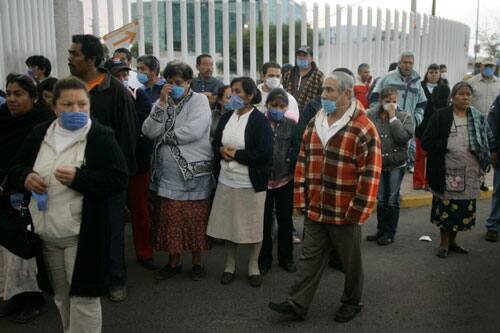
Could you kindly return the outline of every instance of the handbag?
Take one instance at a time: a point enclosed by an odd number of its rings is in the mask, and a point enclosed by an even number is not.
[[[36,255],[40,248],[40,239],[34,232],[34,228],[29,211],[28,207],[31,195],[29,192],[26,192],[19,210],[14,208],[9,204],[2,205],[0,212],[0,245],[4,247],[13,254],[25,259],[31,259]],[[5,186],[7,178],[6,176],[0,187],[0,192],[5,199],[6,195]]]

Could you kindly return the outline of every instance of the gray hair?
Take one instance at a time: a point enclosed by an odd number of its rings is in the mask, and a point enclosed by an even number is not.
[[[326,76],[324,80],[330,79],[335,80],[338,84],[338,88],[340,93],[342,93],[346,91],[350,91],[352,96],[353,94],[354,79],[349,74],[339,71],[334,71]]]
[[[415,59],[415,56],[413,52],[411,51],[403,51],[400,56],[399,60],[401,61],[402,59],[406,57],[410,57],[414,59]]]

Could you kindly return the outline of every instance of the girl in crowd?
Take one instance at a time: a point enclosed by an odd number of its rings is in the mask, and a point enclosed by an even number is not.
[[[273,149],[272,166],[269,173],[269,180],[266,199],[264,217],[264,232],[262,248],[259,257],[260,272],[265,275],[272,266],[273,258],[272,254],[273,244],[272,234],[273,226],[273,215],[275,210],[278,224],[278,261],[280,266],[288,272],[296,272],[296,266],[293,259],[293,243],[292,239],[293,229],[293,179],[296,159],[298,153],[299,141],[296,135],[297,126],[295,122],[285,116],[289,103],[288,95],[284,89],[276,88],[270,91],[265,102],[267,117],[274,133],[273,138]]]
[[[194,75],[190,66],[182,62],[174,61],[168,63],[163,73],[166,83],[162,89],[159,100],[154,104],[151,114],[143,123],[142,130],[145,136],[154,141],[150,189],[153,193],[153,205],[152,218],[154,235],[153,237],[157,250],[166,252],[169,256],[169,263],[156,273],[156,280],[168,279],[182,271],[180,259],[183,251],[192,252],[192,264],[191,279],[198,281],[204,277],[206,272],[202,264],[202,252],[209,249],[209,245],[206,230],[210,209],[210,196],[214,188],[213,172],[213,155],[210,143],[210,128],[211,112],[208,100],[204,95],[192,91],[190,87]]]
[[[469,251],[456,243],[457,232],[470,229],[475,225],[476,215],[476,201],[480,193],[480,187],[485,174],[489,170],[491,158],[490,151],[494,154],[496,146],[491,130],[484,117],[478,110],[470,106],[473,90],[467,82],[459,82],[453,88],[451,92],[452,105],[443,109],[438,110],[430,119],[422,138],[422,146],[428,153],[427,176],[433,195],[431,214],[431,222],[440,227],[441,241],[437,256],[441,258],[446,258],[449,251],[465,254]]]
[[[268,171],[273,149],[273,133],[269,124],[269,120],[257,109],[253,105],[261,102],[261,95],[254,81],[247,77],[234,78],[231,83],[232,95],[231,99],[225,106],[228,111],[220,119],[213,141],[213,146],[215,157],[216,175],[219,181],[214,200],[207,231],[208,236],[225,240],[226,254],[225,268],[221,278],[221,284],[229,284],[235,278],[235,269],[236,251],[239,244],[249,244],[249,255],[248,270],[249,282],[252,287],[259,287],[262,283],[262,278],[259,271],[258,258],[263,238],[263,220],[268,182]]]
[[[407,150],[408,144],[413,135],[413,123],[411,115],[398,109],[397,101],[398,93],[397,89],[393,87],[387,87],[381,90],[380,99],[377,109],[370,110],[369,117],[375,125],[380,136],[382,149],[382,170],[377,199],[377,231],[375,235],[371,235],[367,237],[367,241],[376,241],[380,245],[390,245],[394,240],[399,218],[400,190],[405,170],[407,158]]]
[[[53,104],[57,120],[37,126],[26,139],[18,154],[10,175],[10,183],[13,189],[32,193],[29,209],[32,217],[35,232],[42,240],[41,250],[37,255],[39,284],[43,291],[53,292],[55,303],[61,316],[64,332],[101,332],[102,322],[100,296],[107,293],[107,242],[106,238],[108,197],[126,189],[128,176],[124,157],[111,130],[90,119],[90,102],[86,84],[75,78],[68,78],[58,81],[54,89]]]
[[[214,136],[221,116],[227,111],[224,104],[228,103],[231,97],[231,88],[229,85],[225,85],[221,87],[218,90],[215,108],[212,113],[212,119],[210,131],[210,136],[211,140]]]

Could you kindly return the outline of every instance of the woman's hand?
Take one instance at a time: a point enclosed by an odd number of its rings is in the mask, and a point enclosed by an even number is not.
[[[55,178],[64,185],[69,186],[72,184],[75,178],[76,174],[76,168],[72,166],[60,166],[58,167],[57,167],[54,173]]]
[[[389,119],[390,119],[396,116],[397,106],[392,103],[391,102],[389,109],[387,110]]]
[[[43,179],[37,173],[33,172],[26,177],[24,184],[25,189],[30,192],[44,193],[47,191],[47,187]]]
[[[160,106],[162,106],[162,107],[166,105],[172,89],[172,85],[168,84],[164,84],[164,85],[162,88],[160,95]]]
[[[226,147],[224,146],[220,148],[220,153],[223,159],[229,161],[234,160],[235,148],[230,146]]]

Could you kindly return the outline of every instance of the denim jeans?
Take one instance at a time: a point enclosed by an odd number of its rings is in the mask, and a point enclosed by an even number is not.
[[[488,230],[492,230],[500,232],[500,170],[494,169],[493,193],[491,204],[491,210],[490,215],[486,221],[486,227]]]
[[[378,201],[377,206],[377,218],[378,222],[377,229],[377,233],[384,234],[389,238],[393,238],[396,232],[399,217],[400,199],[400,190],[405,171],[405,167],[401,167],[390,170],[383,170],[381,174],[379,188],[377,198]]]
[[[407,167],[409,168],[413,168],[414,166],[416,151],[416,146],[415,137],[409,141],[408,152],[408,156]]]
[[[118,287],[126,285],[127,279],[127,275],[125,263],[124,244],[125,219],[124,214],[126,202],[126,193],[125,191],[108,198],[108,213],[109,225],[108,229],[109,251],[109,259],[108,270],[111,287]]]

